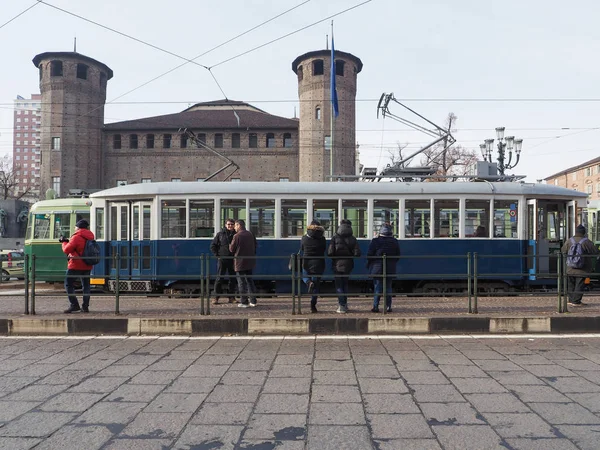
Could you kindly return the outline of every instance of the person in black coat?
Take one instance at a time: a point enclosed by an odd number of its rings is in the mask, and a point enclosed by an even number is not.
[[[349,275],[354,267],[354,259],[361,256],[360,248],[356,239],[353,235],[350,220],[342,219],[336,233],[332,238],[329,245],[327,255],[332,258],[332,265],[334,276],[335,287],[338,294],[338,302],[339,306],[336,312],[345,314],[348,310],[347,305],[347,296],[349,281]]]
[[[324,255],[327,247],[324,235],[324,230],[319,221],[313,220],[307,230],[307,233],[302,237],[300,251],[302,256],[303,272],[303,282],[307,285],[309,294],[311,294],[311,313],[317,313],[316,307],[320,286],[321,277],[325,269],[325,262]]]
[[[228,284],[229,303],[235,303],[235,288],[236,282],[233,257],[229,249],[229,246],[235,234],[233,219],[226,219],[224,228],[216,234],[211,243],[210,249],[213,256],[217,258],[217,276],[214,283],[214,291],[216,296],[212,304],[218,304],[220,296],[223,292],[222,288],[224,283]]]
[[[393,236],[392,228],[389,224],[385,224],[380,227],[379,236],[373,239],[370,244],[367,253],[367,263],[368,273],[373,277],[374,283],[374,300],[371,312],[379,313],[379,304],[384,285],[385,284],[386,297],[385,302],[386,311],[391,313],[392,293],[392,283],[396,273],[396,267],[400,254],[400,247],[398,242]],[[386,255],[386,260],[385,269],[386,274],[385,283],[383,277],[383,255]]]

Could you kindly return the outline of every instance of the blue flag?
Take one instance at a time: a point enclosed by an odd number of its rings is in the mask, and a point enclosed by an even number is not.
[[[330,79],[330,83],[331,101],[334,114],[335,117],[339,116],[338,99],[336,87],[336,76],[335,63],[335,59],[334,40],[333,33],[332,31],[331,54],[331,62]]]

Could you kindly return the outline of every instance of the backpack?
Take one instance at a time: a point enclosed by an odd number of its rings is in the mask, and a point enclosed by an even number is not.
[[[101,253],[99,244],[95,240],[91,239],[92,240],[86,240],[83,253],[81,254],[81,258],[84,263],[91,266],[95,265],[99,263],[101,258],[99,253]]]
[[[583,255],[584,255],[582,243],[588,238],[583,237],[578,243],[574,238],[570,238],[570,247],[568,251],[567,261],[567,265],[569,268],[582,269],[584,266],[585,261]]]

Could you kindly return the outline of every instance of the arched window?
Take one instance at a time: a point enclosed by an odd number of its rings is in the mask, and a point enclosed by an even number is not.
[[[266,138],[266,147],[269,148],[274,148],[275,146],[275,137],[273,133],[267,133]]]
[[[54,60],[55,61],[51,61],[51,76],[63,76],[63,65],[62,61]]]
[[[291,148],[292,146],[292,138],[290,133],[286,133],[283,135],[283,139],[284,147],[287,148]]]
[[[323,60],[314,60],[313,63],[313,75],[323,75],[324,71],[324,67]]]
[[[315,109],[315,116],[316,120],[321,120],[321,110],[320,106],[317,106]]]

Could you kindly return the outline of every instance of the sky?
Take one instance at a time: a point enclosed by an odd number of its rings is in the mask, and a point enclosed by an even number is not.
[[[483,140],[495,137],[495,127],[506,126],[506,135],[524,139],[520,164],[506,172],[522,175],[532,182],[600,156],[600,64],[596,58],[600,51],[600,4],[591,0],[578,0],[569,5],[555,0],[425,0],[226,0],[172,0],[163,3],[144,0],[105,0],[98,2],[67,0],[3,0],[0,10],[0,45],[3,54],[0,75],[0,154],[12,153],[13,99],[39,92],[37,70],[30,61],[36,54],[49,51],[72,51],[75,36],[78,52],[107,64],[115,72],[108,84],[105,123],[177,112],[195,103],[226,98],[247,102],[272,114],[291,118],[298,109],[297,79],[290,66],[300,54],[325,48],[334,20],[335,48],[358,56],[364,65],[357,82],[356,133],[362,165],[382,169],[399,143],[415,150],[433,139],[388,118],[377,117],[377,103],[382,93],[393,93],[396,98],[440,126],[451,111],[457,116],[455,137],[458,145],[478,151]],[[144,86],[139,86],[185,62],[177,56],[191,59],[253,28],[258,28],[196,59],[212,71],[190,63]],[[391,103],[390,112],[412,120],[399,105]],[[129,35],[137,41],[72,15],[65,11]],[[34,4],[32,8],[8,24],[2,25]]]

